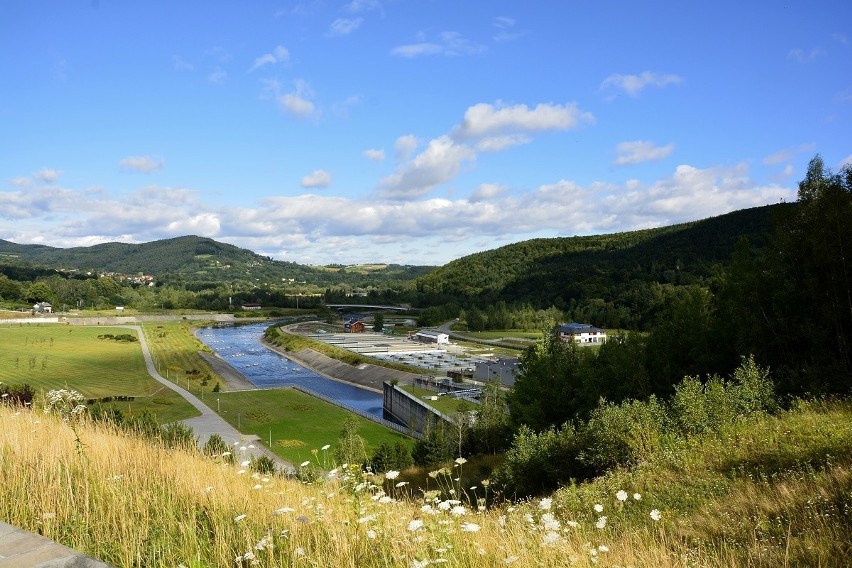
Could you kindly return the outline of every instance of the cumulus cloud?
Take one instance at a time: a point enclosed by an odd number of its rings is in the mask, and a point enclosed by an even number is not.
[[[45,183],[52,183],[56,182],[59,178],[61,174],[59,170],[48,168],[43,168],[43,169],[33,174],[33,178],[38,181]]]
[[[379,185],[379,194],[385,198],[394,199],[405,199],[421,197],[427,194],[436,187],[451,180],[457,176],[461,170],[463,162],[475,159],[475,151],[467,146],[455,143],[448,135],[431,140],[426,149],[396,172],[382,179]]]
[[[412,134],[409,134],[398,137],[394,145],[395,154],[398,160],[407,160],[417,147],[419,143],[416,137]]]
[[[316,263],[333,262],[343,254],[347,262],[394,261],[419,264],[444,262],[480,249],[484,237],[490,243],[514,242],[538,236],[609,233],[671,224],[795,198],[795,187],[759,183],[750,178],[748,165],[700,167],[684,164],[673,169],[670,174],[650,183],[637,181],[580,183],[564,178],[524,192],[497,184],[481,184],[468,198],[407,200],[369,197],[351,198],[329,195],[272,196],[257,203],[211,207],[200,201],[200,192],[183,188],[149,186],[123,196],[104,190],[74,190],[53,185],[0,193],[0,218],[14,220],[0,225],[0,238],[21,242],[42,242],[48,227],[52,246],[71,246],[111,241],[143,242],[185,234],[199,234],[258,251],[275,251],[282,259]],[[471,150],[445,138],[433,141],[407,175],[440,178],[467,159]]]
[[[435,41],[423,41],[415,43],[402,45],[395,47],[391,50],[391,54],[397,56],[405,58],[413,58],[428,55],[436,55],[453,56],[470,55],[480,53],[485,50],[484,46],[472,42],[463,37],[460,33],[452,31],[441,32]]]
[[[499,184],[485,183],[479,186],[470,196],[469,201],[475,203],[483,201],[490,200],[503,195],[509,191],[507,187]]]
[[[580,111],[575,103],[565,105],[546,103],[537,105],[532,109],[524,104],[509,105],[480,103],[467,108],[461,125],[454,129],[454,136],[461,138],[478,138],[516,132],[527,132],[571,129],[582,123],[594,123],[594,116],[590,113]]]
[[[360,27],[364,20],[360,17],[355,18],[336,18],[330,25],[328,35],[335,37],[347,36]]]
[[[614,161],[614,165],[621,165],[638,164],[651,161],[658,161],[668,156],[674,151],[674,144],[669,144],[665,146],[657,146],[652,142],[639,140],[635,141],[622,142],[617,145],[616,150],[619,155]]]
[[[645,71],[638,75],[631,75],[615,74],[611,75],[604,80],[600,87],[601,91],[615,90],[616,91],[622,91],[631,96],[636,96],[648,86],[660,87],[661,88],[670,85],[675,85],[682,82],[682,78],[674,74],[667,74]]]
[[[300,79],[295,81],[293,91],[282,93],[282,86],[276,81],[264,81],[266,94],[271,94],[274,99],[285,113],[298,118],[306,118],[316,114],[317,110],[315,105],[310,99],[312,92],[308,84],[304,81]]]
[[[303,177],[301,181],[301,186],[304,188],[324,188],[329,186],[332,180],[331,174],[321,169],[314,171],[310,174]]]
[[[162,158],[156,159],[150,156],[145,155],[143,156],[130,156],[123,159],[119,162],[119,168],[125,171],[149,173],[162,169],[164,165],[164,161]]]
[[[380,162],[385,159],[385,153],[383,149],[368,149],[363,151],[363,156],[373,161]]]
[[[193,65],[182,58],[176,55],[172,56],[173,68],[178,71],[193,71],[195,66]]]
[[[378,195],[394,199],[410,199],[422,197],[458,176],[463,170],[462,165],[475,161],[477,153],[500,151],[512,146],[532,142],[531,133],[543,131],[572,129],[583,123],[592,123],[595,117],[590,113],[580,111],[576,104],[540,104],[533,108],[523,104],[512,105],[480,103],[468,108],[461,123],[451,129],[450,133],[431,140],[425,149],[413,158],[408,158],[417,146],[417,140],[411,135],[400,137],[396,143],[396,151],[402,162],[397,171],[381,180],[378,189]]]
[[[290,54],[288,49],[278,44],[270,53],[266,53],[256,58],[248,71],[251,72],[266,66],[268,65],[281,64],[287,64],[290,60]]]

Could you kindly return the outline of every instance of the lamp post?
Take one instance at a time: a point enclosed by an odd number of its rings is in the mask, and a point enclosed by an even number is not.
[[[217,396],[216,403],[217,401],[217,413],[220,412],[220,400]]]

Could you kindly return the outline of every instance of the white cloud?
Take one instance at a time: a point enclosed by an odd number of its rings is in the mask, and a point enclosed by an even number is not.
[[[144,156],[130,156],[123,159],[118,163],[121,170],[146,173],[150,173],[162,169],[164,165],[164,161],[162,158],[156,159],[146,155]]]
[[[61,174],[59,170],[48,168],[43,168],[43,169],[33,174],[33,177],[37,180],[44,183],[53,183],[57,181]]]
[[[674,144],[669,144],[665,146],[657,146],[652,142],[639,140],[619,143],[616,149],[619,155],[614,162],[615,165],[619,165],[638,164],[646,162],[660,160],[668,156],[674,151]]]
[[[353,19],[343,18],[335,19],[330,25],[328,32],[330,36],[339,37],[348,35],[360,27],[364,20],[360,17],[352,18]]]
[[[468,198],[408,200],[311,195],[271,197],[256,203],[212,207],[200,201],[201,192],[180,188],[149,186],[125,196],[103,190],[74,190],[53,185],[0,193],[0,217],[15,221],[0,224],[0,238],[20,242],[40,242],[54,246],[89,245],[104,241],[141,242],[194,233],[258,251],[279,252],[284,260],[315,263],[389,261],[420,264],[440,264],[481,249],[483,240],[493,246],[543,236],[608,233],[666,225],[717,215],[738,209],[795,199],[796,188],[752,181],[747,165],[700,167],[680,165],[667,176],[647,184],[633,179],[617,183],[592,182],[584,185],[565,178],[524,192],[497,184],[481,184]],[[406,175],[438,178],[447,177],[469,157],[471,150],[445,137],[432,142]],[[422,180],[412,185],[422,188]]]
[[[276,82],[268,82],[269,87],[275,95],[275,99],[283,110],[290,115],[300,118],[305,118],[314,115],[316,111],[316,107],[309,97],[313,95],[310,87],[302,80],[296,80],[293,92],[280,94],[280,85]]]
[[[479,186],[479,188],[471,194],[469,201],[474,203],[493,199],[501,196],[508,192],[508,188],[502,185],[498,184],[484,183]]]
[[[462,138],[477,138],[515,132],[527,132],[549,130],[562,130],[574,128],[581,123],[594,123],[594,116],[590,113],[580,111],[575,103],[563,105],[547,103],[537,105],[533,110],[523,104],[505,106],[501,104],[493,105],[486,103],[479,103],[468,108],[461,124],[453,132],[455,136]]]
[[[410,134],[401,136],[395,141],[394,148],[396,156],[398,160],[407,160],[417,147],[419,143],[416,137],[412,134]]]
[[[440,33],[436,41],[429,42],[427,41],[393,47],[390,54],[406,58],[412,58],[427,55],[437,55],[454,56],[469,55],[479,53],[485,50],[484,46],[472,42],[464,38],[459,32],[448,31]]]
[[[463,162],[473,160],[476,153],[468,146],[456,144],[448,135],[431,140],[426,149],[396,172],[382,179],[379,185],[379,194],[385,198],[394,199],[405,199],[422,197],[438,186],[449,181],[454,178],[460,173]]]
[[[840,168],[842,168],[848,166],[852,167],[852,154],[849,155],[840,162]]]
[[[303,177],[301,181],[301,186],[304,188],[324,188],[330,186],[332,179],[330,173],[320,169],[314,171],[310,174]]]
[[[281,64],[287,64],[290,60],[290,54],[288,49],[280,45],[279,45],[274,48],[272,52],[264,54],[256,58],[249,70],[251,72],[266,66],[268,65]]]
[[[670,85],[675,85],[682,82],[682,78],[674,74],[665,74],[646,71],[638,75],[629,75],[615,74],[611,75],[604,80],[600,86],[600,90],[615,90],[622,91],[631,96],[636,96],[648,86],[663,87]]]
[[[373,161],[380,162],[385,159],[385,153],[383,149],[368,149],[363,151],[363,156]]]

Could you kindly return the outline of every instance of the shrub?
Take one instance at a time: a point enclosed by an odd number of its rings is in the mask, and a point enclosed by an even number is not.
[[[261,474],[274,474],[276,470],[276,465],[273,459],[265,455],[259,456],[251,459],[250,468],[254,471]]]
[[[556,488],[562,483],[572,478],[585,478],[588,474],[588,467],[578,460],[582,442],[573,424],[567,423],[559,429],[550,428],[540,433],[535,432],[527,426],[521,426],[514,438],[511,447],[505,455],[505,461],[495,470],[492,480],[506,497],[520,497],[537,494]]]
[[[160,430],[160,438],[165,447],[172,448],[177,448],[189,450],[197,448],[197,440],[191,427],[179,422],[171,422],[163,426]]]
[[[397,442],[392,445],[388,442],[384,442],[376,448],[370,461],[372,471],[378,473],[394,470],[403,470],[414,464],[410,449],[403,442]]]
[[[222,458],[228,463],[234,463],[234,458],[230,445],[223,440],[220,435],[213,433],[208,439],[203,448],[204,454],[215,458]]]

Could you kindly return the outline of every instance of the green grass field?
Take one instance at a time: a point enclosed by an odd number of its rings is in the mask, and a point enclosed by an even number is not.
[[[57,388],[69,388],[77,390],[87,398],[101,398],[111,396],[133,396],[135,400],[128,402],[110,403],[124,412],[136,413],[147,409],[154,413],[161,423],[195,416],[196,411],[179,396],[150,377],[146,370],[139,342],[122,342],[97,337],[108,334],[116,335],[129,334],[136,335],[135,331],[124,328],[95,326],[91,327],[56,324],[22,325],[0,325],[0,381],[9,385],[29,384],[37,391],[45,391]]]
[[[439,396],[437,400],[432,400],[428,398],[439,394],[434,391],[414,386],[400,386],[401,389],[413,395],[427,405],[449,416],[453,416],[462,400],[457,399],[449,396]],[[475,408],[477,405],[468,401],[467,404]]]
[[[352,414],[340,408],[293,389],[271,389],[267,390],[221,393],[206,396],[206,402],[215,409],[217,405],[213,395],[218,399],[219,414],[242,432],[259,436],[264,444],[268,445],[271,430],[273,451],[284,459],[297,465],[309,459],[321,467],[333,467],[330,463],[323,464],[323,451],[315,458],[312,451],[319,450],[327,444],[331,446],[326,456],[330,459],[345,421]],[[412,439],[369,420],[356,416],[359,423],[358,434],[364,439],[368,455],[383,442],[395,443],[400,441],[413,446]]]

